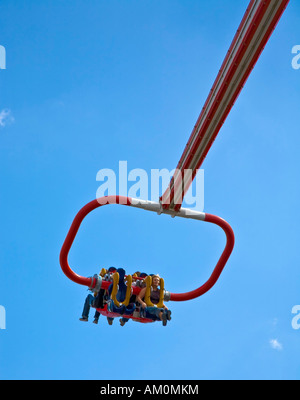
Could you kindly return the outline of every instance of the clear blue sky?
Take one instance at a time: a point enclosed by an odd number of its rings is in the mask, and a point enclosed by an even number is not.
[[[0,111],[9,110],[10,114],[0,128],[1,203],[0,304],[6,308],[6,330],[0,330],[0,379],[295,379],[300,377],[299,331],[291,329],[292,307],[300,303],[299,241],[300,149],[299,120],[300,70],[292,70],[292,47],[300,44],[299,3],[291,2],[203,165],[205,173],[205,212],[220,215],[231,223],[236,235],[236,248],[217,285],[206,295],[188,303],[169,303],[174,317],[165,329],[159,324],[144,325],[131,322],[122,329],[117,320],[111,328],[103,317],[97,325],[78,322],[87,290],[67,279],[60,270],[59,252],[72,220],[79,209],[94,198],[99,184],[95,176],[102,167],[117,170],[119,160],[127,160],[129,169],[175,168],[249,1],[121,0],[80,0],[66,1],[2,0],[0,7],[0,42],[7,50],[7,70],[0,70]],[[72,249],[69,262],[79,274],[90,276],[111,265],[125,267],[129,274],[138,269],[161,274],[170,292],[189,291],[205,282],[212,271],[225,243],[223,234],[213,227],[193,221],[182,221],[123,207],[107,207],[96,211],[86,219]]]

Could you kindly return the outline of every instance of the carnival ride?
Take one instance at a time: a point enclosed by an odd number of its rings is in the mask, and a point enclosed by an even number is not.
[[[163,280],[161,280],[160,294],[160,301],[184,301],[191,300],[203,295],[213,287],[218,280],[234,248],[234,234],[230,225],[222,218],[209,214],[182,208],[183,199],[233,106],[288,4],[290,0],[251,0],[207,99],[177,166],[169,185],[157,203],[149,201],[120,196],[109,196],[93,200],[81,209],[76,216],[65,239],[60,254],[60,262],[62,270],[69,279],[80,285],[88,286],[94,293],[98,293],[101,289],[106,291],[111,287],[113,303],[117,308],[122,304],[125,308],[129,303],[129,293],[137,296],[142,288],[136,283],[140,280],[128,274],[126,284],[127,288],[121,303],[117,300],[116,295],[118,291],[118,275],[114,274],[111,280],[105,280],[101,274],[97,274],[92,277],[83,277],[75,273],[68,264],[68,255],[74,240],[82,222],[89,213],[102,206],[116,204],[150,211],[175,217],[192,219],[217,225],[226,233],[226,245],[208,281],[195,290],[185,293],[172,293],[164,290]],[[154,320],[140,316],[139,310],[135,310],[131,315],[123,315],[119,313],[109,311],[106,304],[103,308],[96,309],[102,314],[112,318],[121,316],[140,322],[152,322]],[[151,277],[144,282],[149,292],[151,285]],[[148,295],[146,304],[151,305]]]

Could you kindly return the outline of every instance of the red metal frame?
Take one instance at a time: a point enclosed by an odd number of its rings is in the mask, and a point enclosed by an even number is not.
[[[226,237],[226,245],[224,250],[212,274],[206,283],[197,289],[186,293],[178,294],[171,293],[170,301],[185,301],[194,299],[203,295],[211,289],[215,285],[219,278],[232,252],[234,247],[235,241],[234,233],[230,225],[223,219],[214,215],[209,214],[205,214],[205,222],[211,223],[216,225],[222,228],[225,233]]]
[[[108,196],[101,199],[96,199],[92,201],[83,207],[77,214],[73,221],[69,231],[63,244],[60,254],[60,264],[63,271],[68,278],[76,283],[90,287],[95,285],[96,281],[92,286],[93,281],[92,278],[85,278],[75,273],[70,267],[68,261],[68,255],[75,238],[82,222],[87,215],[94,210],[104,205],[109,204],[120,204],[130,206],[131,204],[130,199],[126,197],[122,196]],[[104,286],[103,288],[106,289],[110,286],[103,282]],[[103,203],[102,205],[101,200]]]
[[[94,288],[97,282],[91,278],[86,278],[79,275],[72,270],[68,262],[68,255],[75,238],[82,222],[87,215],[94,210],[104,205],[120,204],[121,205],[132,206],[132,199],[124,196],[109,196],[94,200],[86,205],[79,211],[74,220],[68,233],[61,250],[60,257],[60,262],[62,270],[69,279],[79,284]],[[202,295],[212,288],[219,278],[230,256],[234,246],[234,234],[232,229],[226,221],[219,217],[209,214],[205,214],[205,222],[212,223],[222,228],[226,235],[226,246],[209,280],[202,286],[190,292],[180,294],[172,293],[170,295],[170,301],[184,301],[193,299]],[[103,281],[101,287],[107,290],[111,282]],[[133,287],[133,294],[138,294],[142,290],[138,287]]]

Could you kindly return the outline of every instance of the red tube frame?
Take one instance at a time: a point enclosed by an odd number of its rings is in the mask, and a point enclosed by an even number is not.
[[[223,219],[217,216],[209,214],[205,214],[205,222],[212,223],[222,228],[226,235],[226,245],[224,250],[212,274],[206,283],[197,289],[186,293],[178,294],[171,293],[170,300],[173,301],[186,301],[194,299],[203,295],[211,289],[215,285],[219,278],[233,250],[235,242],[235,238],[234,233],[230,225]]]
[[[95,287],[96,281],[92,278],[86,278],[79,275],[74,272],[69,265],[68,260],[68,255],[76,236],[82,222],[87,215],[94,210],[104,205],[115,204],[130,206],[132,205],[132,199],[124,196],[109,196],[98,199],[96,199],[89,203],[80,210],[75,217],[64,242],[60,254],[60,263],[62,270],[68,278],[78,284],[84,285],[92,288]],[[209,214],[205,214],[205,222],[212,223],[222,228],[226,235],[226,246],[211,276],[206,283],[197,289],[190,292],[178,294],[174,293],[170,293],[170,301],[185,301],[194,299],[201,296],[211,289],[215,285],[221,274],[233,250],[235,240],[233,231],[230,225],[222,218]],[[102,284],[102,288],[107,289],[110,283],[103,280]],[[138,294],[140,290],[138,287],[133,287],[133,294]]]
[[[94,200],[89,203],[82,208],[77,214],[72,224],[62,247],[60,254],[60,263],[62,270],[68,278],[76,283],[90,287],[95,285],[92,285],[92,278],[85,278],[75,273],[70,267],[68,261],[68,255],[72,245],[74,241],[78,231],[83,220],[88,214],[97,208],[107,204],[121,204],[129,206],[131,205],[130,199],[123,196],[106,196],[107,203],[100,203],[104,198]]]

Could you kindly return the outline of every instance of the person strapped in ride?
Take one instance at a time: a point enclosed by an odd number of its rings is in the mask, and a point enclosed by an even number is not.
[[[167,321],[171,321],[171,312],[163,303],[161,307],[157,307],[160,301],[160,291],[158,288],[160,287],[161,279],[159,275],[152,275],[151,283],[151,287],[150,300],[153,306],[148,306],[145,301],[145,297],[147,289],[146,287],[142,289],[137,297],[137,300],[140,304],[142,308],[145,317],[157,320],[162,320],[163,326],[167,326]]]

